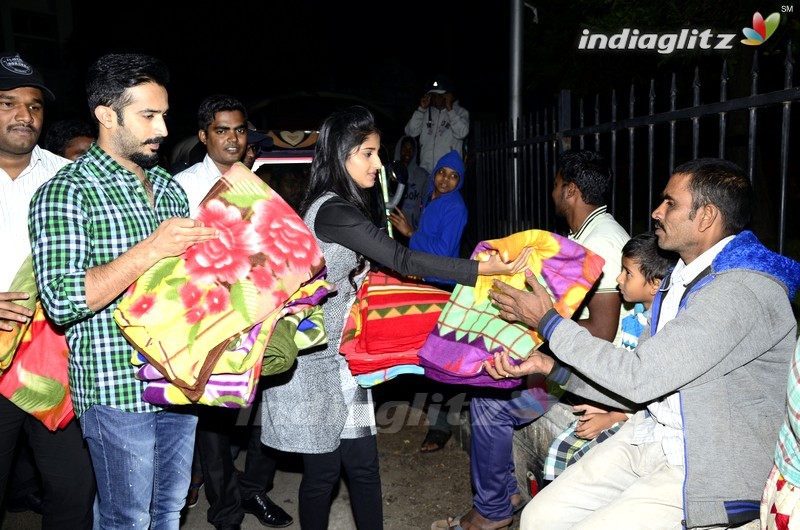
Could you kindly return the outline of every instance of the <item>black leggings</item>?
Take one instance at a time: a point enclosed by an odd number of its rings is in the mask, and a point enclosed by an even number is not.
[[[332,452],[321,454],[303,454],[304,471],[299,494],[299,514],[301,529],[306,530],[327,530],[333,491],[339,483],[342,467],[344,471],[356,526],[360,530],[379,530],[383,528],[382,500],[376,435],[355,439],[342,439],[339,447]]]

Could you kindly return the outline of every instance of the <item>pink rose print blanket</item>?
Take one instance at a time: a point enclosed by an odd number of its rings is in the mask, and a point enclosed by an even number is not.
[[[457,285],[441,313],[436,325],[419,352],[420,364],[429,378],[446,383],[509,388],[520,384],[520,380],[496,381],[484,372],[481,364],[502,349],[510,350],[511,358],[520,361],[540,346],[544,339],[535,330],[521,323],[510,323],[499,317],[499,312],[487,295],[495,278],[520,289],[527,288],[524,271],[514,275],[479,276],[475,287]],[[528,267],[549,292],[559,313],[568,318],[575,312],[601,273],[604,260],[598,255],[568,238],[544,230],[527,230],[499,239],[480,242],[472,254],[472,259],[484,260],[491,252],[498,252],[507,260],[514,259],[526,247],[532,247]]]
[[[209,378],[199,398],[190,400],[182,390],[168,381],[156,368],[137,355],[132,363],[142,366],[137,373],[138,378],[147,382],[142,398],[146,402],[158,405],[188,404],[194,402],[204,405],[231,408],[243,408],[253,404],[260,376],[281,373],[290,368],[300,350],[324,344],[327,340],[322,323],[322,312],[321,299],[327,295],[329,284],[320,278],[297,291],[273,321],[271,317],[228,341]]]
[[[315,239],[302,220],[283,199],[240,162],[223,175],[203,200],[196,217],[206,225],[216,227],[221,234],[218,239],[194,245],[179,257],[163,259],[144,274],[129,288],[115,311],[115,320],[127,338],[147,361],[192,401],[199,399],[211,374],[217,372],[217,363],[233,341],[241,341],[243,336],[249,337],[256,324],[268,321],[268,332],[293,294],[324,270],[324,260]],[[262,355],[250,355],[249,366],[237,366],[236,370],[251,370]],[[263,350],[269,336],[262,336],[256,343]]]

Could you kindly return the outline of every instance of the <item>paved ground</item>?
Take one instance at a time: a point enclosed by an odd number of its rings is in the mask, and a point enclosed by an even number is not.
[[[418,448],[427,430],[425,417],[418,408],[408,406],[420,395],[407,393],[415,384],[401,378],[383,384],[375,389],[379,430],[378,436],[384,505],[384,530],[428,530],[434,520],[465,512],[471,505],[471,493],[469,485],[469,454],[461,448],[456,438],[452,439],[442,451],[429,454],[420,454]],[[296,519],[297,515],[297,493],[301,477],[301,467],[296,458],[289,458],[280,465],[270,497]],[[351,530],[355,528],[350,510],[347,488],[343,483],[331,509],[330,530]],[[6,514],[0,530],[39,530],[42,519],[31,511],[19,514]],[[180,530],[214,529],[206,520],[207,500],[202,492],[199,505],[187,511]],[[255,517],[246,514],[243,524],[245,530],[263,529]],[[296,521],[289,529],[300,529]],[[241,469],[244,460],[238,460]]]

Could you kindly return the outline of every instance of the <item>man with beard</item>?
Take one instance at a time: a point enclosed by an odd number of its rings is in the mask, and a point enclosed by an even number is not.
[[[84,156],[58,173],[35,193],[30,206],[29,223],[35,275],[44,308],[57,324],[64,326],[70,350],[69,375],[74,409],[90,452],[98,487],[99,528],[147,529],[151,527],[177,530],[189,483],[196,417],[177,408],[153,406],[141,399],[146,382],[137,380],[131,360],[137,352],[114,321],[113,312],[127,288],[161,259],[182,254],[191,245],[218,237],[217,230],[190,219],[186,194],[167,172],[157,166],[159,147],[168,134],[165,119],[168,109],[168,70],[160,60],[141,54],[109,54],[98,59],[87,72],[88,107],[100,127],[97,141]]]
[[[0,266],[0,335],[13,331],[12,322],[27,322],[34,312],[19,304],[33,295],[27,292],[8,292],[18,271],[31,252],[27,225],[29,200],[38,187],[53,176],[70,161],[37,146],[43,122],[45,101],[54,101],[54,94],[45,87],[41,74],[16,53],[1,53],[0,58],[0,246],[4,253]],[[64,428],[52,432],[40,421],[0,395],[0,505],[14,458],[14,452],[22,431],[26,432],[33,454],[33,459],[43,479],[44,499],[36,503],[35,494],[27,493],[26,505],[36,508],[39,503],[42,514],[42,528],[92,529],[92,504],[96,493],[89,454],[83,442],[77,420],[72,419]],[[13,362],[1,377],[23,377],[15,372],[18,365]]]
[[[730,161],[705,157],[676,166],[664,190],[662,203],[652,212],[659,247],[681,256],[670,275],[665,279],[651,306],[651,320],[633,353],[591,336],[553,310],[549,296],[533,276],[527,277],[531,290],[519,290],[497,280],[490,296],[498,306],[502,318],[535,326],[549,342],[551,351],[565,367],[541,352],[532,352],[520,365],[512,366],[505,354],[497,354],[486,370],[496,379],[540,372],[579,395],[614,406],[626,401],[645,405],[612,436],[569,467],[527,504],[521,518],[521,529],[614,528],[732,528],[758,518],[761,499],[786,405],[786,387],[798,327],[790,303],[800,282],[800,264],[767,249],[747,227],[753,207],[753,190],[745,171]]]
[[[276,468],[276,460],[260,442],[261,427],[255,424],[249,428],[247,454],[244,473],[237,476],[232,458],[231,439],[239,409],[200,405],[191,484],[187,497],[189,508],[197,504],[200,487],[205,483],[209,506],[207,518],[218,530],[234,530],[240,528],[245,512],[254,514],[264,526],[284,528],[294,521],[284,510],[272,502],[266,494],[271,487]],[[247,111],[243,104],[231,96],[220,94],[208,97],[201,102],[198,112],[198,138],[208,152],[202,161],[177,174],[175,178],[188,194],[191,215],[195,216],[201,201],[223,174],[243,157],[251,131],[247,128]],[[257,402],[252,405],[253,409],[259,408]]]

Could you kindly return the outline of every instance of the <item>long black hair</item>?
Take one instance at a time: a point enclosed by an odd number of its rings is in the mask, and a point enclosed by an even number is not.
[[[372,134],[380,135],[371,112],[363,106],[352,106],[343,110],[337,110],[326,119],[321,126],[312,163],[309,185],[299,208],[300,217],[304,217],[313,201],[328,192],[333,192],[353,205],[369,219],[373,219],[370,209],[370,197],[367,190],[358,186],[348,172],[346,166],[347,160],[365,141]],[[357,252],[357,265],[348,275],[351,286],[357,290],[355,276],[365,268],[366,257]]]
[[[311,204],[324,193],[332,191],[355,206],[367,217],[372,219],[369,205],[370,199],[367,190],[360,188],[348,173],[346,163],[350,155],[372,134],[380,134],[371,111],[362,106],[353,106],[346,109],[336,111],[325,120],[320,129],[311,168],[309,185],[299,209],[300,216],[304,216]]]

